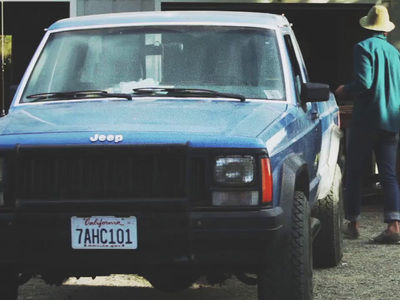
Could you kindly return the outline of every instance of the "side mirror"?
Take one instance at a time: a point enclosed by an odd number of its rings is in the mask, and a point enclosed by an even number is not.
[[[308,83],[303,83],[301,89],[301,101],[302,103],[311,102],[320,102],[329,100],[330,96],[330,88],[328,84],[316,83],[306,82]]]

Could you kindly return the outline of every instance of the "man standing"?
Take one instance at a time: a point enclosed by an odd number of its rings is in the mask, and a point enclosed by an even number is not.
[[[345,217],[349,222],[344,231],[345,237],[355,239],[359,237],[359,223],[361,208],[363,169],[372,150],[375,155],[384,197],[384,222],[388,224],[386,229],[371,241],[378,243],[395,243],[400,242],[400,196],[396,170],[397,151],[400,127],[400,54],[398,50],[387,42],[387,33],[393,30],[396,26],[390,21],[388,11],[385,6],[375,5],[366,16],[360,19],[360,25],[369,31],[370,37],[356,44],[354,48],[354,78],[352,82],[338,87],[335,92],[336,96],[341,97],[349,93],[355,97],[350,128],[350,135],[346,158],[346,176],[344,200],[345,204]]]

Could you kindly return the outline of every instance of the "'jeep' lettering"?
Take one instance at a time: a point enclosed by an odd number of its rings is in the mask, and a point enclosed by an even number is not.
[[[116,135],[108,134],[110,135],[98,134],[93,135],[95,136],[90,137],[90,141],[93,142],[106,142],[104,141],[118,143],[123,141],[123,135]]]

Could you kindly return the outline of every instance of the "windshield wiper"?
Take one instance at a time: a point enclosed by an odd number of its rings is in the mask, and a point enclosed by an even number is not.
[[[51,100],[58,99],[65,99],[67,100],[83,98],[110,98],[108,97],[124,98],[128,100],[132,100],[132,96],[130,94],[120,93],[109,93],[105,91],[99,90],[87,90],[85,91],[59,92],[52,92],[33,94],[26,97],[28,99],[33,99],[29,102],[35,102]]]
[[[222,98],[230,98],[239,99],[242,103],[246,100],[245,96],[239,94],[227,93],[223,93],[216,91],[205,89],[183,88],[174,88],[152,87],[146,87],[142,88],[137,88],[133,89],[134,95],[138,95],[138,96],[142,95],[157,96],[168,96],[191,97],[205,97],[203,96]]]

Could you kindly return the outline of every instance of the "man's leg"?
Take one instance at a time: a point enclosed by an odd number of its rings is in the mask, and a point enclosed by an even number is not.
[[[375,134],[371,132],[366,132],[362,130],[356,130],[352,128],[350,134],[349,142],[346,154],[346,177],[344,194],[345,214],[345,219],[349,220],[351,224],[358,226],[357,222],[359,221],[361,210],[361,206],[362,194],[364,171],[366,163],[372,152],[373,146],[373,142]]]
[[[399,186],[396,169],[398,142],[398,134],[382,131],[377,140],[374,150],[377,162],[379,173],[380,182],[382,186],[384,197],[384,222],[388,223],[388,227],[387,229],[388,233],[399,233],[400,231],[399,225],[400,217],[400,195]]]

